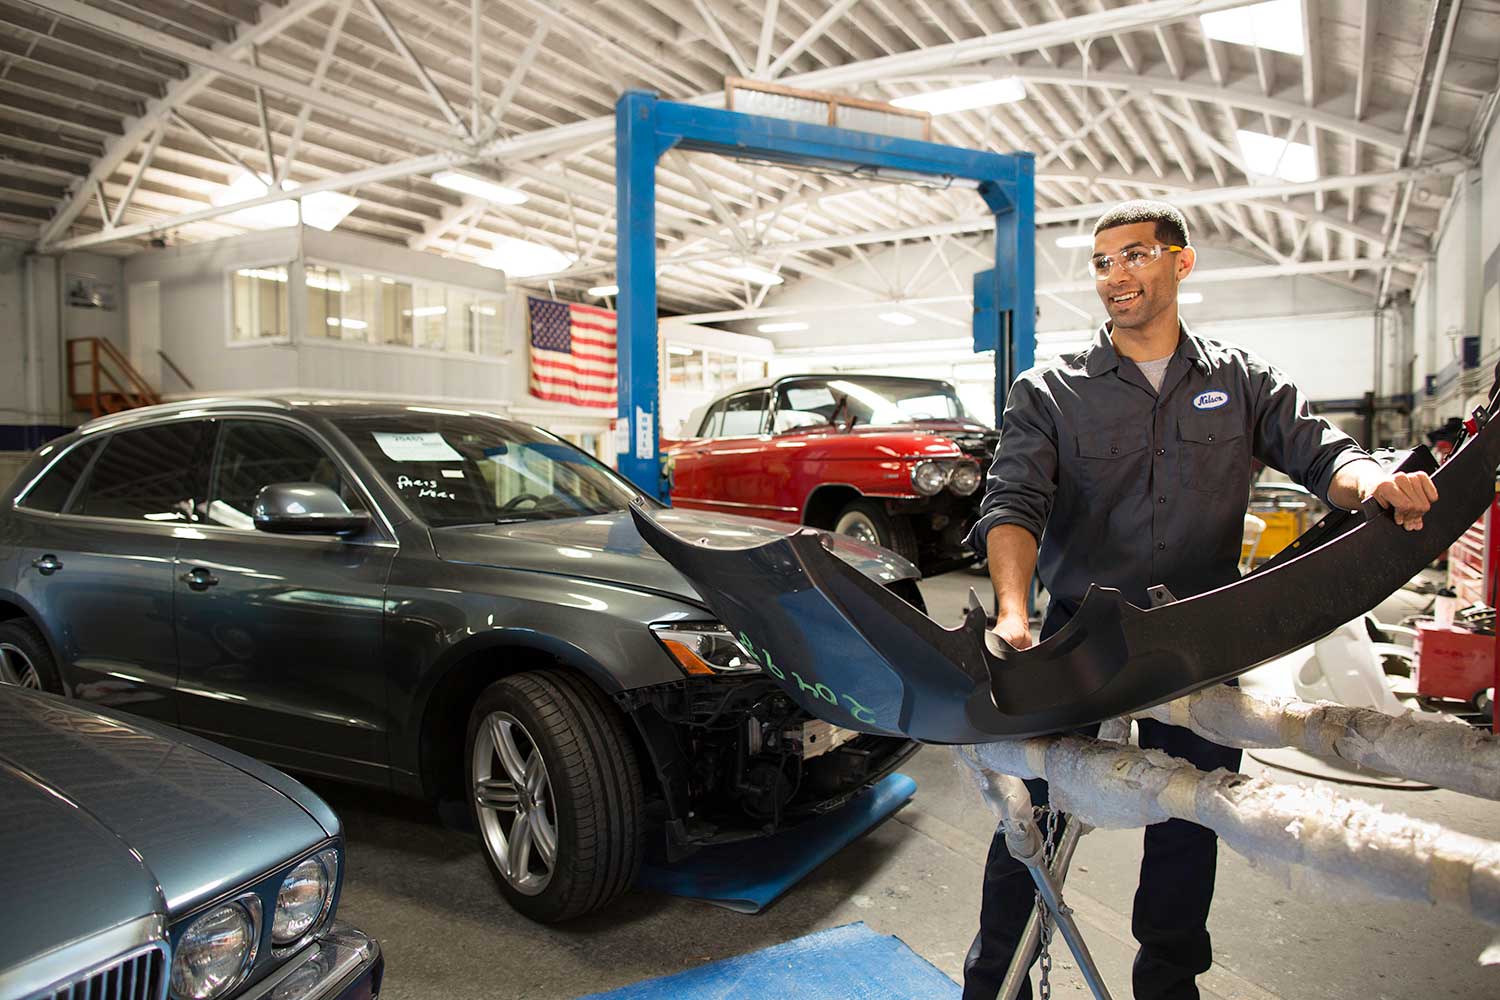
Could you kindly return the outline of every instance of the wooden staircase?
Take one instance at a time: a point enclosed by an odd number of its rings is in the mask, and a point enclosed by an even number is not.
[[[96,337],[68,339],[67,343],[68,365],[68,390],[75,409],[89,412],[93,418],[137,407],[161,403],[161,397],[111,341]]]

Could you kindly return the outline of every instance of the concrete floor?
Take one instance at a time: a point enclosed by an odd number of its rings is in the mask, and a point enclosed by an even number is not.
[[[432,807],[326,783],[315,784],[345,819],[350,856],[340,916],[379,938],[387,958],[385,1000],[496,998],[567,1000],[772,945],[819,929],[862,920],[878,933],[894,934],[955,980],[975,929],[982,864],[994,822],[946,750],[926,747],[903,769],[919,783],[915,799],[896,816],[820,868],[765,913],[748,917],[701,903],[645,893],[631,893],[606,911],[560,927],[542,927],[520,918],[501,900],[472,836],[441,826]],[[1254,868],[1242,857],[1223,849],[1212,921],[1216,963],[1200,981],[1205,998],[1327,1000],[1500,997],[1500,967],[1480,968],[1475,958],[1497,936],[1480,924],[1425,906],[1357,898],[1298,873],[1287,880]],[[1095,831],[1081,841],[1066,894],[1114,996],[1127,998],[1133,953],[1129,915],[1140,855],[1140,830]],[[1500,805],[1447,792],[1344,787],[1344,793],[1468,833],[1493,836],[1500,830]],[[935,618],[955,621],[968,587],[984,579],[957,572],[922,585]],[[1076,969],[1059,941],[1052,978],[1059,997],[1088,995]],[[1246,761],[1246,771],[1289,782],[1306,780]]]

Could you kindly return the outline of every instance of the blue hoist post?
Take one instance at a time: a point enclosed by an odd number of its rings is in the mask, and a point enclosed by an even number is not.
[[[655,170],[659,157],[673,147],[796,166],[840,170],[854,175],[909,180],[916,176],[973,182],[995,218],[996,268],[975,277],[975,351],[995,349],[997,418],[1003,410],[1005,390],[1016,375],[1033,364],[1035,322],[1034,253],[1034,161],[1030,154],[1001,154],[661,100],[648,91],[630,91],[616,105],[617,257],[619,394],[618,469],[640,489],[660,498],[665,493],[659,453],[659,357],[656,275]]]

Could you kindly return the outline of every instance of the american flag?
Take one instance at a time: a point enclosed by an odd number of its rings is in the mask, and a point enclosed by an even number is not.
[[[539,398],[589,407],[616,409],[617,375],[616,352],[616,313],[605,309],[528,297],[530,332],[530,393]]]

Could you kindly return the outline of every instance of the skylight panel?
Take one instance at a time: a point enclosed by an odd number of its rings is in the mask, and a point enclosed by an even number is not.
[[[1250,130],[1236,130],[1236,136],[1240,151],[1249,173],[1264,177],[1273,177],[1292,182],[1303,182],[1315,180],[1320,176],[1312,147],[1306,143],[1294,142]]]
[[[1201,29],[1206,38],[1249,46],[1255,46],[1296,55],[1304,55],[1305,49],[1302,15],[1302,0],[1270,0],[1262,3],[1201,15]]]

